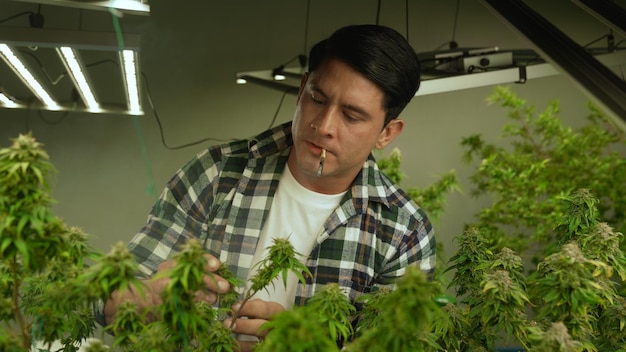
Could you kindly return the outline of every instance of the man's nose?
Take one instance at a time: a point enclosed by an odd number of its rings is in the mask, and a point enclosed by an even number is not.
[[[317,129],[317,131],[321,134],[327,135],[332,134],[336,131],[337,126],[340,116],[339,117],[340,112],[338,108],[332,106],[328,106],[319,113],[316,119],[313,123]]]

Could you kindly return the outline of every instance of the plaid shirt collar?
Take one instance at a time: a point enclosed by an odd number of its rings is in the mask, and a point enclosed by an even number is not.
[[[352,198],[354,210],[358,215],[367,212],[367,201],[383,203],[386,207],[390,207],[389,200],[395,198],[390,196],[396,189],[395,185],[385,178],[379,169],[374,156],[370,153],[361,170],[355,179],[350,190],[342,202],[343,207],[347,199]],[[293,146],[292,129],[292,122],[290,121],[266,131],[249,140],[249,159],[259,161],[268,156],[284,152]],[[274,177],[280,177],[279,173]],[[285,166],[281,165],[280,170]]]

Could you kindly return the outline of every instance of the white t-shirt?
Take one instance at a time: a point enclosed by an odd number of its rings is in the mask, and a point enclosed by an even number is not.
[[[341,199],[346,192],[330,195],[313,192],[299,184],[290,171],[287,164],[281,176],[278,189],[273,201],[268,218],[261,232],[257,248],[254,256],[253,263],[257,263],[267,256],[269,247],[273,244],[273,238],[288,238],[297,252],[302,254],[300,261],[304,264],[322,232],[325,221],[340,203]],[[295,299],[295,295],[298,279],[295,274],[289,271],[286,290],[281,275],[265,290],[258,292],[252,297],[281,304],[286,309],[291,309]],[[255,274],[257,270],[251,270],[251,276]]]

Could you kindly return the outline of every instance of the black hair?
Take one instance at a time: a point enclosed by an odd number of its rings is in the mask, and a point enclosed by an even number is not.
[[[418,90],[420,82],[420,66],[416,53],[403,36],[394,29],[379,25],[366,24],[362,25],[351,25],[339,29],[329,37],[314,45],[309,54],[309,73],[314,71],[327,59],[338,59],[348,65],[374,83],[383,91],[385,96],[383,106],[386,113],[385,124],[397,117],[410,101]]]

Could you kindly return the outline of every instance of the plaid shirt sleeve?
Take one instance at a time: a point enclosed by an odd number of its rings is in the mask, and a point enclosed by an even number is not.
[[[169,181],[148,216],[147,222],[129,243],[129,248],[136,258],[141,274],[146,277],[152,276],[161,262],[167,259],[177,251],[178,246],[182,244],[189,238],[201,238],[206,236],[207,229],[206,216],[208,212],[204,204],[209,204],[213,196],[211,184],[218,173],[217,164],[209,157],[213,152],[207,150],[198,154],[178,171]]]
[[[250,266],[247,261],[251,255],[241,253],[253,251],[256,235],[261,229],[262,219],[268,207],[277,186],[271,180],[277,180],[284,165],[289,147],[291,124],[283,124],[252,138],[214,146],[199,153],[182,167],[170,180],[149,214],[147,222],[128,244],[139,265],[140,276],[151,277],[156,271],[160,263],[171,257],[186,240],[192,238],[202,241],[207,252],[227,263],[236,274],[244,278]],[[245,168],[255,164],[254,171]]]

